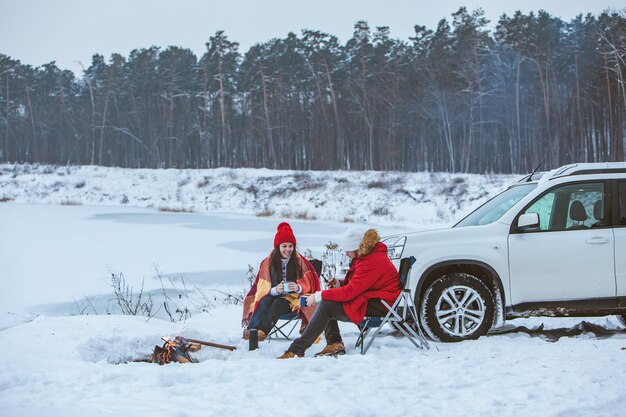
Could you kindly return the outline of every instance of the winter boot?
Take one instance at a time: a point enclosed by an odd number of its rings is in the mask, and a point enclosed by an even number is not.
[[[345,348],[343,342],[335,342],[337,343],[328,344],[323,350],[319,352],[314,355],[315,357],[326,356],[333,356],[335,357],[339,355],[343,355],[346,353]]]
[[[303,355],[299,355],[291,351],[287,350],[280,356],[276,358],[279,359],[283,359],[298,358],[302,358],[305,356]]]

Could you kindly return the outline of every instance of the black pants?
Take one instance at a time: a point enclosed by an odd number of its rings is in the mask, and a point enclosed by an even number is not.
[[[304,355],[304,351],[309,348],[321,333],[325,332],[326,340],[328,344],[334,343],[342,341],[338,326],[337,321],[350,321],[344,311],[342,303],[322,300],[318,305],[311,320],[307,325],[301,337],[297,339],[290,345],[289,350],[299,355]]]
[[[250,321],[248,328],[256,328],[263,331],[265,334],[269,334],[281,315],[291,312],[291,307],[289,302],[285,299],[281,297],[275,297],[271,295],[267,295],[260,301],[258,306]]]

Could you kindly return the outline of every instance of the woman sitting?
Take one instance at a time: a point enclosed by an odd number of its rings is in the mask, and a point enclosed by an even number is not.
[[[351,260],[350,267],[345,279],[338,288],[333,288],[310,295],[307,299],[307,306],[318,305],[312,319],[300,338],[296,339],[279,359],[303,357],[305,352],[323,331],[328,345],[314,356],[333,356],[345,354],[345,348],[336,321],[351,322],[358,325],[366,315],[378,315],[387,313],[387,309],[379,300],[383,300],[392,305],[400,293],[401,289],[398,271],[387,256],[387,246],[380,241],[378,233],[373,229],[365,231],[352,227],[345,234],[341,245]]]
[[[300,307],[299,300],[301,294],[309,294],[320,290],[319,279],[314,268],[305,258],[296,251],[296,239],[291,227],[288,223],[284,222],[278,225],[277,232],[274,239],[274,248],[267,258],[262,261],[254,283],[244,300],[242,323],[244,328],[243,339],[249,339],[250,329],[258,329],[258,341],[264,340],[275,325],[281,315],[294,311],[302,317],[302,328],[306,326],[314,311],[316,306]]]

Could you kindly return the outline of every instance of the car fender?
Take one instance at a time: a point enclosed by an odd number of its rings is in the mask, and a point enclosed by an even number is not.
[[[503,292],[502,296],[509,295],[508,234],[509,224],[496,222],[491,224],[480,226],[446,229],[408,234],[403,256],[413,256],[417,259],[411,271],[411,281],[410,285],[415,294],[419,295],[425,283],[429,281],[430,273],[440,267],[455,265],[472,265],[487,269]]]

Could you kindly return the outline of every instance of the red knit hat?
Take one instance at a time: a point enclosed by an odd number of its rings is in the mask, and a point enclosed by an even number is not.
[[[296,243],[296,239],[292,229],[290,225],[285,222],[283,222],[278,225],[277,230],[274,240],[274,247],[278,246],[282,243],[288,242],[293,244],[295,247]]]

